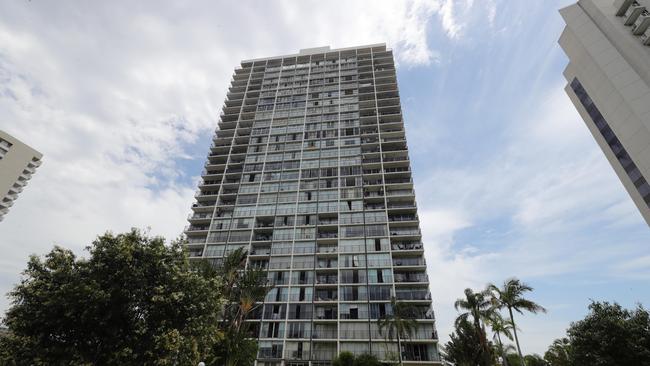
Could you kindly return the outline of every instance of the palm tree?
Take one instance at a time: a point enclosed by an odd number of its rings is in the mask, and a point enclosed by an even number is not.
[[[516,278],[512,278],[505,281],[501,289],[493,284],[488,285],[488,291],[492,293],[492,300],[495,307],[499,309],[507,308],[509,313],[511,323],[513,327],[514,335],[517,349],[522,366],[526,365],[523,357],[518,339],[517,330],[513,314],[513,309],[522,315],[524,310],[535,314],[539,312],[546,312],[546,309],[531,300],[524,298],[524,293],[534,289]]]
[[[561,366],[565,366],[570,364],[570,356],[571,346],[570,342],[568,338],[563,338],[559,339],[555,339],[552,344],[545,353],[544,358],[549,364],[554,365]]]
[[[252,312],[259,307],[270,288],[266,282],[266,275],[262,269],[246,266],[248,254],[246,250],[239,248],[226,256],[219,268],[214,269],[215,275],[222,279],[221,290],[225,302],[222,309],[220,330],[222,330],[219,341],[215,347],[214,352],[216,359],[210,362],[227,366],[244,365],[250,365],[254,361],[257,350],[257,342],[250,339],[250,324],[246,320]]]
[[[391,306],[392,312],[386,313],[383,317],[378,320],[378,329],[380,334],[386,337],[387,340],[392,341],[396,339],[398,343],[399,363],[402,364],[402,357],[400,339],[410,339],[413,333],[417,330],[418,324],[415,319],[416,317],[415,309],[406,303],[397,301],[394,295],[391,299]]]
[[[513,327],[510,321],[504,320],[500,313],[495,311],[491,316],[492,317],[488,320],[488,324],[494,333],[494,339],[496,339],[498,343],[499,354],[503,357],[505,364],[507,365],[505,350],[501,338],[501,334],[502,334],[509,339],[512,340],[513,338],[511,331]]]
[[[454,306],[457,311],[461,309],[466,310],[466,312],[460,314],[456,320],[456,325],[468,320],[468,317],[471,316],[473,321],[474,326],[479,335],[479,339],[486,359],[490,356],[490,351],[488,346],[484,324],[485,321],[489,320],[494,311],[494,310],[488,297],[488,293],[484,291],[475,293],[472,289],[468,288],[464,290],[465,298],[459,298],[454,304]]]

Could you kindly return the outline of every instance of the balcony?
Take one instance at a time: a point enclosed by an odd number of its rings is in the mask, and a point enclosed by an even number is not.
[[[417,215],[389,215],[388,217],[388,221],[391,222],[402,222],[407,221],[405,222],[413,221],[417,221],[418,219]]]
[[[316,279],[316,284],[336,284],[338,283],[336,274],[331,276],[317,276]]]
[[[334,269],[338,268],[338,265],[337,260],[328,258],[327,260],[323,259],[318,261],[317,265],[317,269]]]
[[[336,232],[319,232],[317,235],[317,239],[326,241],[329,239],[335,239],[338,237],[338,233]]]
[[[252,248],[250,252],[250,255],[253,256],[269,256],[271,253],[271,249],[266,247],[262,247],[264,248]]]
[[[280,345],[276,348],[260,348],[258,352],[258,358],[263,359],[281,359],[283,354],[281,345]]]
[[[209,226],[207,225],[201,226],[189,225],[184,228],[185,233],[186,232],[190,232],[205,231],[209,230]]]
[[[429,281],[429,279],[426,273],[412,272],[408,272],[404,273],[394,273],[394,279],[396,283],[425,283]]]
[[[402,258],[393,258],[393,266],[396,267],[413,267],[426,266],[426,262],[424,258],[420,257],[404,257]]]
[[[319,245],[317,249],[317,253],[328,254],[338,253],[337,252],[338,248],[337,245]]]
[[[391,228],[390,231],[390,236],[417,236],[417,237],[421,236],[421,231],[417,228],[408,229],[406,228]]]
[[[405,288],[403,292],[400,288],[396,292],[396,300],[408,300],[423,301],[427,301],[431,300],[431,295],[428,290],[406,289]]]
[[[393,251],[414,250],[421,251],[423,248],[423,244],[419,242],[395,242],[391,244],[391,247]]]
[[[271,241],[272,239],[272,235],[258,234],[256,234],[253,239],[255,241]]]

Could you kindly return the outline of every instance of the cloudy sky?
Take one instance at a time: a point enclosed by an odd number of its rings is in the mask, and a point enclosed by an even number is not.
[[[440,0],[395,2],[291,1],[188,2],[128,1],[96,2],[0,1],[0,127],[44,153],[44,163],[0,226],[0,292],[5,293],[16,283],[30,253],[45,254],[55,243],[81,252],[98,233],[143,227],[171,239],[182,233],[198,178],[234,67],[243,59],[295,53],[301,48],[320,46],[345,47],[386,41],[398,60],[398,74],[439,331],[445,342],[456,314],[452,304],[465,287],[481,288],[488,282],[500,282],[510,276],[520,277],[535,288],[532,298],[549,309],[548,314],[521,318],[523,351],[542,353],[553,339],[562,336],[570,321],[583,317],[590,300],[616,300],[629,307],[640,301],[650,306],[650,232],[563,91],[564,82],[561,73],[567,61],[556,42],[564,24],[556,10],[571,1]],[[7,309],[8,299],[1,297],[0,310]]]

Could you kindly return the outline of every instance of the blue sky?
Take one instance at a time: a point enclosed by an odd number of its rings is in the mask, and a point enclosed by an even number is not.
[[[553,339],[562,336],[569,323],[584,316],[589,299],[618,301],[627,306],[650,303],[650,232],[563,91],[562,71],[567,61],[556,42],[564,24],[556,11],[571,1],[442,0],[393,2],[237,2],[194,2],[190,4],[118,1],[109,3],[61,2],[0,2],[0,127],[40,150],[46,155],[42,166],[0,226],[0,291],[6,293],[17,280],[30,253],[44,254],[56,243],[80,252],[98,233],[144,226],[170,239],[180,235],[233,69],[241,59],[293,53],[302,48],[325,45],[343,47],[382,42],[393,48],[398,62],[398,75],[439,332],[445,342],[456,314],[452,304],[465,287],[479,288],[515,275],[535,287],[532,298],[549,309],[549,314],[519,317],[523,351],[543,353]],[[9,306],[3,297],[0,308]]]

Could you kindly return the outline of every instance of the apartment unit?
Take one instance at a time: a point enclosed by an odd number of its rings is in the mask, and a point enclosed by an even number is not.
[[[645,220],[650,226],[650,12],[650,0],[581,0],[574,4],[559,11],[567,24],[559,42],[570,60],[564,74],[569,84],[564,88]]]
[[[35,172],[35,169],[41,165],[42,154],[28,146],[0,129],[0,221],[2,221],[19,194],[24,188]]]
[[[302,50],[298,54],[243,61],[235,71],[199,185],[186,233],[191,258],[209,260],[217,267],[229,252],[242,247],[248,249],[247,265],[264,269],[273,287],[250,321],[254,334],[259,340],[258,365],[328,365],[340,352],[371,353],[383,360],[401,358],[405,364],[440,364],[435,325],[399,95],[392,51],[382,44],[342,49],[319,48]],[[391,340],[379,332],[377,320],[391,313],[391,297],[409,304],[419,325],[411,339]]]

